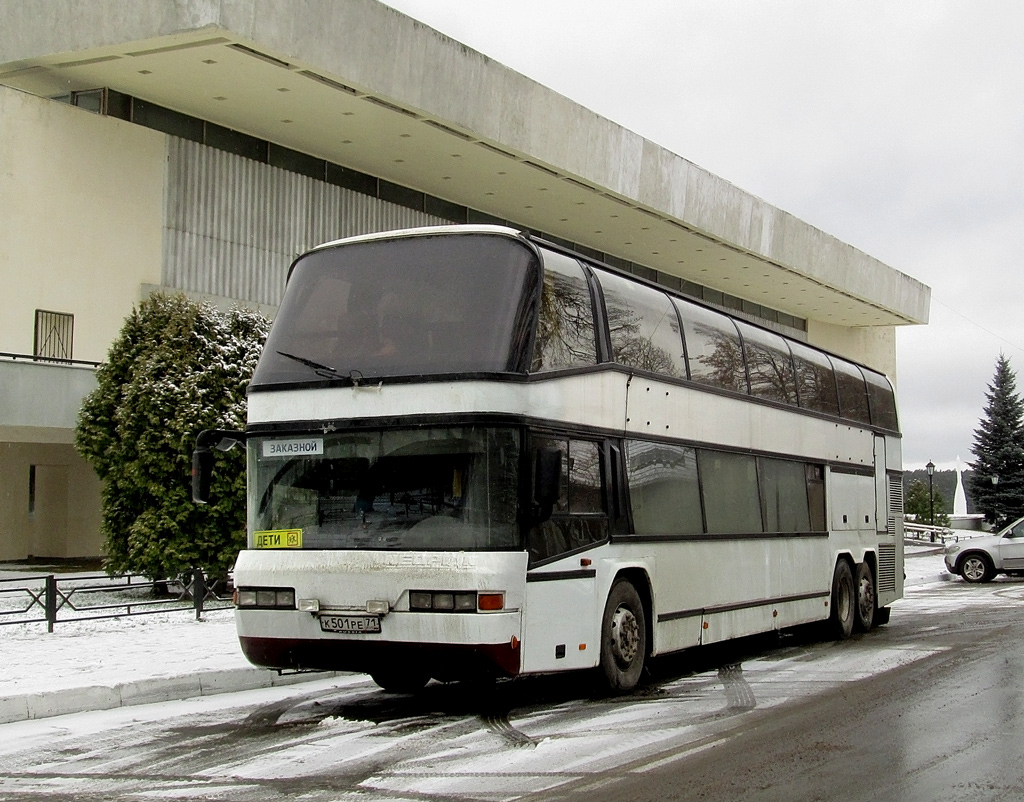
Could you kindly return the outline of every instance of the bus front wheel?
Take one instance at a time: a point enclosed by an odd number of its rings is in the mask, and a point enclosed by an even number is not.
[[[612,692],[628,692],[638,684],[644,665],[647,643],[645,610],[639,595],[633,585],[627,580],[619,580],[613,585],[606,604],[602,621],[600,667],[607,686]]]
[[[848,562],[844,559],[839,559],[836,564],[832,583],[828,629],[829,635],[836,640],[846,640],[852,635],[857,604],[857,595],[852,571]]]

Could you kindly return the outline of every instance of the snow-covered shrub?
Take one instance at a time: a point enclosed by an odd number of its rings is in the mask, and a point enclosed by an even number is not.
[[[191,500],[191,455],[197,433],[207,428],[244,429],[246,412],[245,392],[269,328],[269,321],[257,313],[237,307],[226,313],[179,295],[156,294],[143,302],[128,318],[97,375],[98,387],[83,402],[76,432],[76,448],[104,481],[102,504],[107,569],[109,573],[134,572],[153,578],[170,577],[197,566],[216,578],[225,575],[245,541],[245,456],[239,447],[217,459],[209,505],[194,505]]]

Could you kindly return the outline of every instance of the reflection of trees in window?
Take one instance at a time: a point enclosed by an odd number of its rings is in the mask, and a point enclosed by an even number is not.
[[[667,375],[679,375],[672,354],[665,349],[654,344],[653,336],[645,337],[642,332],[642,320],[636,312],[624,306],[613,305],[610,301],[607,305],[607,310],[614,361],[621,364],[640,369],[652,371]]]
[[[839,408],[835,375],[830,366],[801,356],[794,343],[794,358],[800,407],[832,415],[839,415]]]
[[[743,355],[739,339],[713,327],[700,323],[695,323],[691,329],[699,338],[703,345],[702,352],[694,353],[694,347],[691,343],[690,360],[690,371],[692,380],[743,393],[747,393],[747,386]]]
[[[836,358],[832,359],[836,374],[839,394],[840,413],[843,417],[864,423],[870,423],[869,419],[866,384],[863,375],[857,366]]]
[[[531,370],[535,372],[597,363],[593,316],[589,288],[578,264],[564,257],[546,253],[542,295],[536,342]]]
[[[670,376],[685,375],[685,370],[682,361],[682,344],[676,314],[668,298],[662,293],[611,274],[601,272],[599,276],[604,292],[613,357],[617,363]]]
[[[781,337],[741,324],[745,340],[746,359],[750,382],[750,393],[755,396],[790,404],[796,404],[793,364],[790,353]]]

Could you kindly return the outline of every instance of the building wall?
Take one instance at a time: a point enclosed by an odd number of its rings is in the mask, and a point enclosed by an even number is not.
[[[0,285],[8,302],[0,319],[0,352],[32,355],[36,309],[74,314],[74,359],[102,362],[125,317],[139,300],[141,285],[160,281],[167,137],[158,132],[0,86]],[[100,554],[100,480],[72,446],[75,408],[91,379],[83,368],[15,362],[2,365],[4,405],[0,410],[0,559],[95,557]],[[42,387],[37,380],[42,375],[49,382]]]
[[[61,558],[96,557],[102,553],[99,504],[101,484],[90,465],[80,458],[70,444],[0,442],[0,560],[20,560],[30,557]]]
[[[101,362],[122,321],[139,299],[140,284],[160,282],[166,137],[156,131],[0,86],[0,275],[5,297],[18,299],[0,315],[0,351],[32,354],[35,309],[75,314],[73,358]]]
[[[166,222],[162,279],[164,286],[199,295],[233,298],[275,307],[280,303],[289,266],[296,256],[314,246],[343,237],[409,227],[446,224],[451,221],[181,138],[168,137],[168,175],[166,187]]]

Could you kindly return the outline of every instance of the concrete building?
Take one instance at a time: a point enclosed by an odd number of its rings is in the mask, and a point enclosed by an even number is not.
[[[323,241],[376,230],[451,222],[503,222],[529,229],[883,371],[895,379],[895,327],[928,321],[929,288],[676,155],[375,0],[287,2],[283,0],[0,0],[0,272],[6,307],[0,319],[0,559],[76,557],[99,554],[99,482],[71,446],[78,407],[126,314],[155,288],[259,306],[272,313],[282,294],[286,269],[297,252]]]

